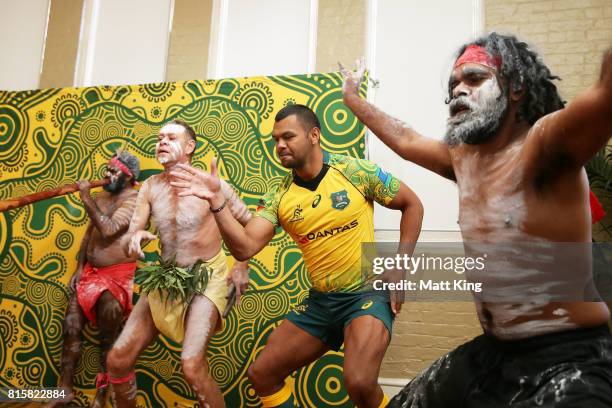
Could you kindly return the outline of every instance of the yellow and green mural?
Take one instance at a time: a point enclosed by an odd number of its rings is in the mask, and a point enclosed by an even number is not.
[[[141,159],[141,181],[163,169],[154,159],[154,147],[158,130],[168,120],[179,118],[194,126],[199,138],[193,164],[206,170],[213,156],[219,158],[221,175],[235,187],[247,204],[254,209],[260,196],[281,179],[286,172],[275,156],[271,132],[275,113],[286,104],[299,103],[311,106],[322,122],[322,147],[329,151],[362,157],[364,152],[364,128],[342,102],[341,79],[339,73],[192,81],[126,86],[52,89],[17,92],[0,92],[0,199],[16,197],[85,179],[101,179],[107,161],[117,147],[124,147]],[[69,293],[67,285],[76,265],[78,248],[88,220],[78,194],[50,199],[0,214],[0,386],[13,388],[57,386],[62,342],[62,323]],[[259,402],[246,376],[246,368],[264,345],[269,334],[280,322],[287,311],[305,297],[309,286],[299,250],[286,234],[280,230],[271,243],[251,261],[251,286],[240,306],[232,311],[223,330],[213,338],[209,354],[211,373],[221,386],[228,407],[257,407]],[[196,397],[183,378],[180,363],[180,345],[160,336],[142,355],[137,366],[138,405],[142,407],[194,406]],[[291,378],[300,407],[352,407],[342,383],[342,353],[329,353],[315,363],[294,373]],[[75,373],[76,405],[87,406],[93,397],[95,380],[99,367],[97,330],[87,325],[83,335],[83,353]],[[144,248],[148,259],[153,259],[157,249],[154,244]]]

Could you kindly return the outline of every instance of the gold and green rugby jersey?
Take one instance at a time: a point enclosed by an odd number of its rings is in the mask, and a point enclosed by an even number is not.
[[[262,198],[257,214],[275,225],[279,225],[295,240],[302,252],[304,261],[314,289],[326,292],[348,292],[357,291],[368,283],[371,277],[361,272],[361,242],[374,242],[373,215],[373,199],[382,205],[388,205],[398,192],[400,184],[398,179],[366,160],[324,152],[324,165],[318,176],[311,181],[304,181],[292,173],[285,177],[277,187],[273,189]]]

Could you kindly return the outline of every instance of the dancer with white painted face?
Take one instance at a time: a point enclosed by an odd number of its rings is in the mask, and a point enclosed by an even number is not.
[[[79,255],[77,270],[71,278],[70,284],[73,294],[69,300],[63,327],[64,333],[64,344],[61,360],[61,381],[59,386],[67,390],[67,398],[49,403],[46,408],[68,405],[72,402],[75,396],[72,390],[74,370],[81,353],[81,336],[86,320],[95,326],[99,327],[101,352],[100,369],[96,382],[96,393],[92,407],[102,408],[105,404],[107,392],[107,378],[105,358],[113,343],[117,338],[124,322],[132,308],[132,290],[134,273],[136,268],[136,256],[128,256],[123,252],[122,241],[126,235],[130,220],[134,211],[138,192],[134,187],[140,170],[138,159],[126,151],[117,151],[108,163],[106,176],[111,182],[104,186],[104,191],[92,198],[90,192],[90,181],[80,180],[78,184],[80,197],[91,221],[82,240]]]
[[[341,67],[345,80],[343,90],[345,103],[372,132],[400,156],[457,183],[459,194],[459,223],[467,250],[484,244],[493,249],[485,273],[470,277],[483,282],[483,293],[475,298],[477,312],[484,334],[444,356],[412,381],[389,404],[393,407],[608,407],[612,406],[612,341],[608,327],[610,314],[605,302],[586,301],[580,296],[590,281],[590,250],[577,260],[559,250],[561,243],[576,243],[567,248],[587,247],[591,241],[588,181],[583,167],[587,160],[606,144],[612,132],[612,50],[604,53],[599,80],[565,107],[552,80],[557,79],[527,45],[513,37],[493,33],[460,48],[447,88],[450,116],[444,141],[424,137],[411,128],[381,111],[360,97],[357,91],[365,69],[362,62],[355,73]],[[553,286],[565,290],[556,302],[536,291]],[[520,248],[515,257],[501,258]]]
[[[177,188],[170,185],[173,178],[169,172],[173,170],[179,171],[178,164],[189,164],[196,147],[196,135],[193,129],[183,121],[175,120],[160,128],[155,155],[165,171],[146,180],[139,191],[135,210],[128,232],[130,236],[125,249],[129,255],[144,258],[141,242],[158,238],[144,229],[150,219],[156,226],[161,246],[160,262],[156,265],[147,267],[148,276],[142,284],[143,292],[124,328],[108,356],[107,363],[115,407],[135,407],[137,390],[134,369],[138,357],[160,332],[183,346],[181,357],[183,372],[187,381],[195,392],[201,407],[224,407],[224,401],[218,386],[210,374],[206,356],[206,349],[213,334],[222,327],[222,314],[227,304],[228,284],[232,281],[236,288],[237,303],[248,284],[248,262],[236,262],[229,274],[220,234],[208,203],[193,197],[179,197]],[[223,193],[232,215],[244,225],[251,217],[249,210],[227,183],[222,181]],[[171,273],[176,277],[175,284],[163,286],[163,282],[157,279]],[[148,290],[162,284],[163,291]]]

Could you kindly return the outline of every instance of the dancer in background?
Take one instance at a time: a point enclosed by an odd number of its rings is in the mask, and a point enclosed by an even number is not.
[[[60,402],[52,402],[46,407],[53,407],[67,404],[74,399],[73,386],[73,375],[76,364],[81,354],[81,336],[86,320],[100,329],[101,369],[96,382],[97,391],[92,407],[100,408],[105,406],[107,387],[107,377],[105,365],[106,356],[122,327],[132,308],[132,290],[134,273],[136,268],[136,256],[126,255],[122,246],[135,206],[138,192],[134,187],[140,171],[138,159],[126,151],[119,151],[108,161],[106,176],[111,182],[103,187],[105,191],[92,198],[90,194],[90,181],[82,180],[78,182],[79,192],[90,221],[80,247],[77,270],[70,280],[70,288],[74,291],[69,301],[64,324],[64,345],[61,360],[61,381],[59,386],[67,390],[67,397]]]

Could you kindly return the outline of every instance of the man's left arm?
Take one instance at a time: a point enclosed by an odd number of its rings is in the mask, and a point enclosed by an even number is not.
[[[417,241],[420,234],[424,210],[421,202],[417,195],[406,185],[400,181],[400,186],[398,191],[392,201],[385,205],[388,208],[401,211],[402,214],[400,222],[400,240],[397,253],[412,256]],[[391,303],[392,312],[397,315],[400,311],[404,300],[404,292],[401,290],[390,291]],[[383,279],[388,282],[398,283],[405,279],[405,271],[401,270],[391,270],[384,274]]]
[[[606,144],[612,135],[612,47],[604,55],[599,79],[591,88],[578,95],[566,108],[548,115],[538,121],[533,127],[535,142],[540,146],[538,150],[547,156],[560,157],[569,161],[569,165],[579,169]]]
[[[247,206],[240,198],[236,192],[225,180],[221,179],[221,190],[223,194],[231,212],[235,219],[239,221],[244,227],[252,217],[252,215]],[[232,282],[235,285],[236,303],[240,305],[240,297],[245,293],[248,288],[249,282],[249,260],[244,261],[236,261],[229,273],[227,279],[227,283],[229,286]]]
[[[365,196],[388,208],[401,211],[400,230],[400,240],[397,253],[412,256],[417,241],[420,234],[424,209],[421,202],[417,195],[405,184],[390,174],[384,171],[374,164],[363,160],[361,168],[367,169],[368,175],[366,181]],[[394,314],[399,313],[404,299],[404,292],[400,290],[390,291],[391,308]],[[385,281],[397,283],[405,278],[405,270],[392,270],[386,272],[382,277]]]
[[[400,186],[397,194],[390,203],[385,206],[391,209],[400,210],[402,214],[400,222],[400,241],[398,253],[404,254],[405,253],[411,256],[421,231],[422,222],[424,211],[421,201],[415,193],[406,185],[400,181]]]

